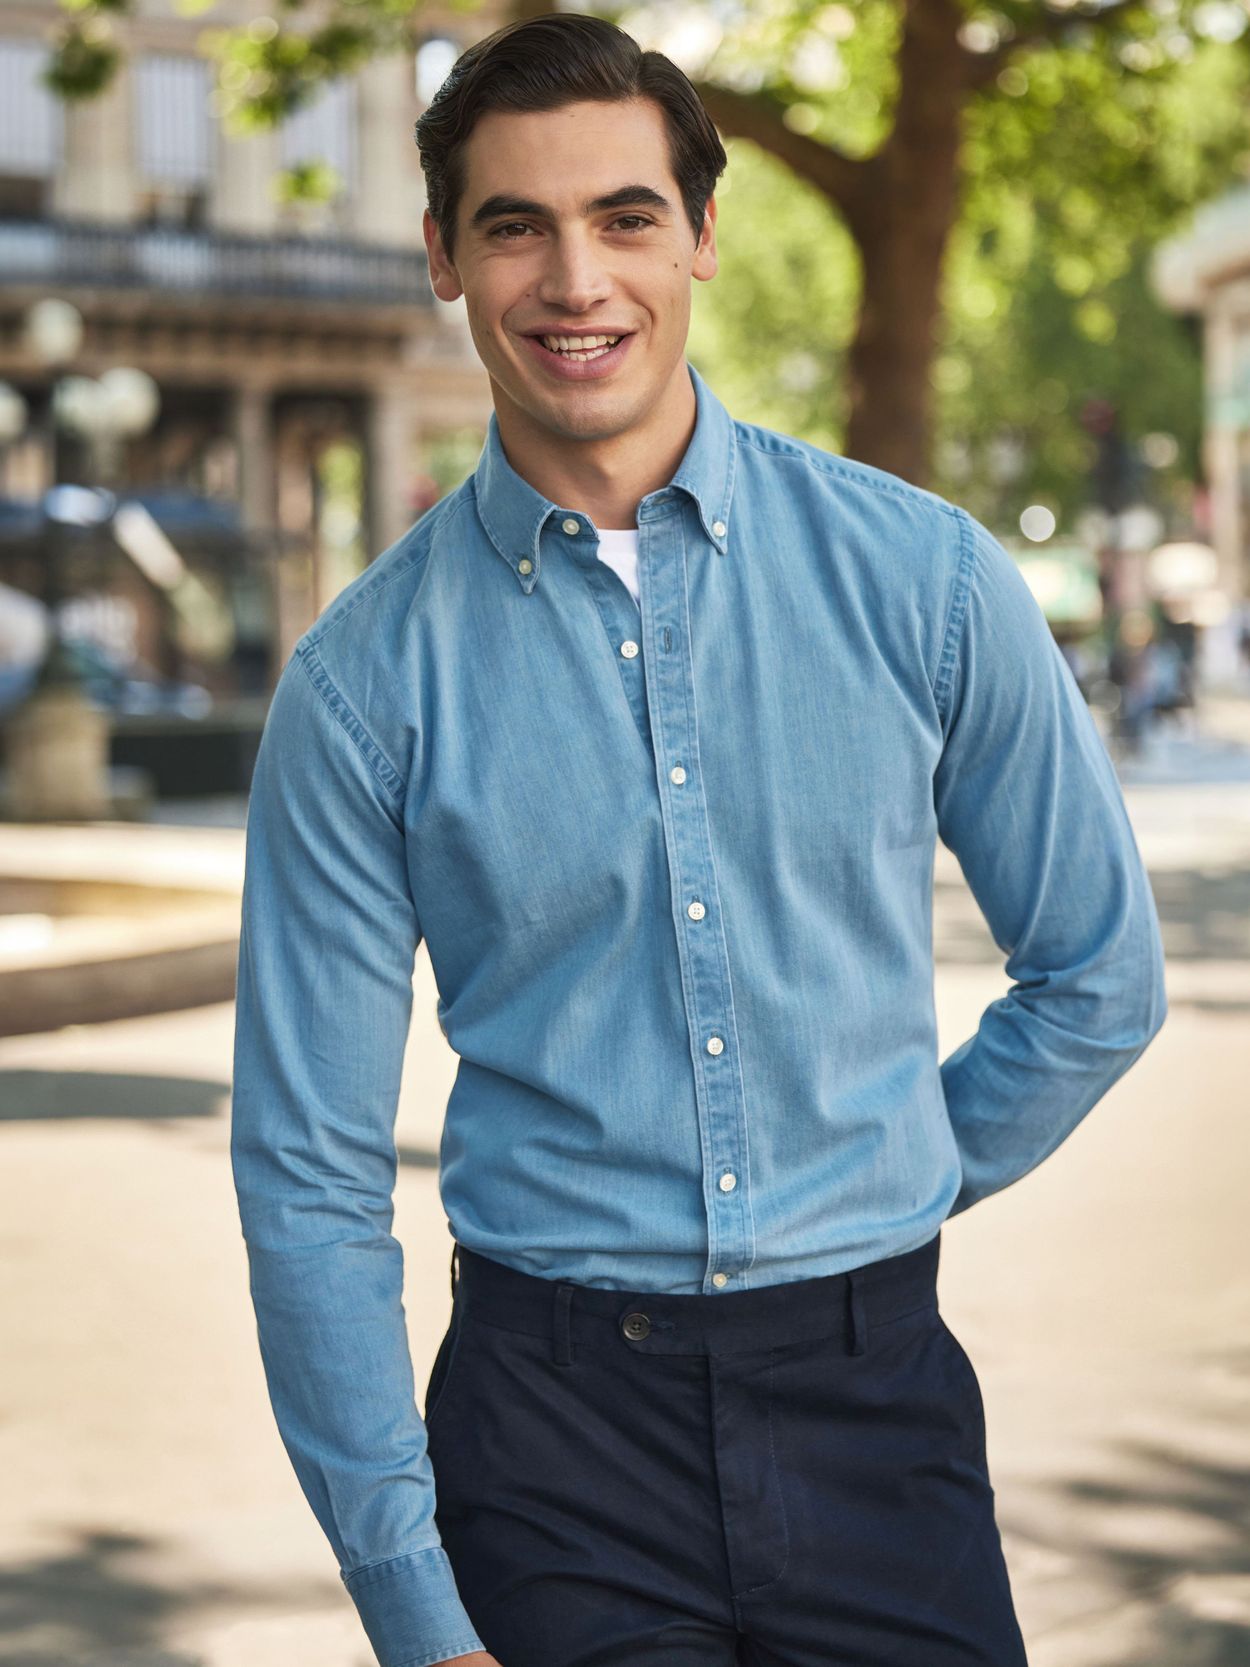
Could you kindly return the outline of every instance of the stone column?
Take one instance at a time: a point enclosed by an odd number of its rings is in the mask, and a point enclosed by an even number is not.
[[[239,498],[245,525],[251,531],[268,532],[275,528],[277,502],[271,393],[267,388],[242,384],[234,393],[233,427],[238,459]]]
[[[274,235],[278,216],[272,185],[280,165],[277,130],[272,130],[237,138],[228,137],[222,121],[215,124],[216,167],[210,190],[209,218],[214,227],[224,232],[256,236]]]
[[[233,434],[237,455],[238,496],[245,529],[266,549],[271,615],[273,621],[272,666],[280,672],[300,632],[312,621],[306,596],[306,555],[292,551],[283,539],[279,511],[279,452],[272,407],[272,392],[268,388],[244,384],[235,389],[233,408]]]
[[[415,92],[413,60],[407,53],[386,55],[367,64],[359,73],[357,91],[357,186],[352,215],[352,232],[364,241],[423,249],[422,216],[425,205],[424,179],[412,130],[420,111]]]
[[[137,182],[132,135],[133,80],[128,61],[123,61],[107,89],[96,98],[67,102],[64,111],[64,139],[62,156],[52,189],[53,214],[61,217],[126,222],[133,218],[137,204]]]
[[[386,384],[373,390],[369,399],[365,441],[366,511],[366,549],[370,561],[391,545],[418,519],[419,510],[409,501],[419,470],[418,429],[415,394],[404,384]]]

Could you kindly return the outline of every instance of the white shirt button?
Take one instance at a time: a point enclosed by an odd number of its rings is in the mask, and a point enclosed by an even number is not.
[[[639,652],[639,645],[634,640],[627,640],[621,644],[620,652],[623,657],[630,658],[636,657]]]
[[[687,912],[691,919],[697,921],[702,919],[706,913],[705,906],[696,899],[688,905]]]
[[[569,517],[562,520],[562,528],[566,534],[573,535],[580,531],[580,524],[577,518]]]
[[[719,1185],[720,1189],[724,1192],[730,1192],[735,1188],[737,1183],[736,1176],[732,1173],[726,1173],[720,1178]]]
[[[683,784],[686,779],[686,772],[682,766],[676,765],[670,772],[670,779],[674,784],[679,785]]]
[[[723,1051],[725,1045],[723,1039],[714,1035],[708,1039],[706,1046],[706,1050],[709,1054],[718,1055]]]
[[[717,1272],[712,1277],[712,1283],[718,1287],[723,1287],[727,1282],[729,1276],[722,1272]]]
[[[726,524],[722,521],[718,520],[713,523],[712,530],[717,537],[723,537],[727,531]]]
[[[532,570],[533,564],[531,560],[527,558],[522,558],[518,563],[518,570],[523,574],[529,574]]]

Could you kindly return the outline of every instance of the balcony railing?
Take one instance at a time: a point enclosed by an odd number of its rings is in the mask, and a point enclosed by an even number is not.
[[[433,300],[424,251],[320,237],[258,238],[201,230],[49,219],[0,222],[0,285],[47,285],[157,291],[166,296],[199,299],[228,296],[429,305]]]

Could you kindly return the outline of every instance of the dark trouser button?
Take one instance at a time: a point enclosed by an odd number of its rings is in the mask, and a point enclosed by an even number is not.
[[[644,1338],[649,1334],[651,1327],[648,1317],[644,1314],[636,1312],[627,1316],[622,1323],[622,1328],[626,1336],[632,1340],[639,1340]]]

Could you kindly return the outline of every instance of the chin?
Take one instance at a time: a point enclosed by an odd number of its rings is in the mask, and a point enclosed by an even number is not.
[[[602,390],[588,397],[552,401],[549,407],[552,417],[574,432],[586,437],[607,437],[631,427],[641,419],[654,403],[654,392],[641,396],[637,390]]]

